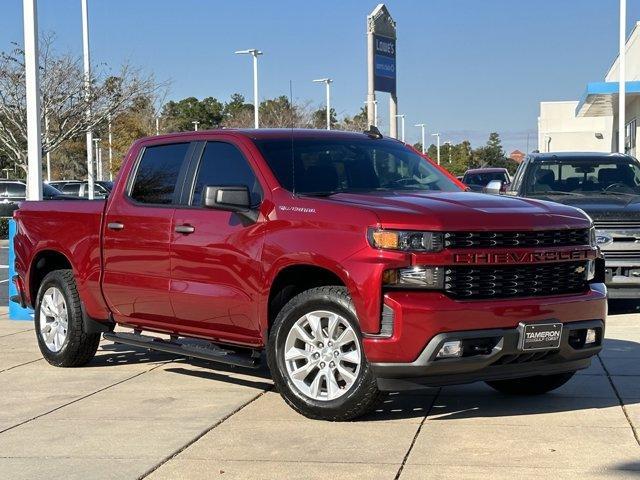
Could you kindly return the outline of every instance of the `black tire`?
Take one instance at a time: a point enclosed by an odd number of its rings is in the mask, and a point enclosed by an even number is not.
[[[491,381],[486,382],[489,386],[502,393],[513,395],[539,395],[547,393],[560,387],[569,381],[575,375],[575,371],[567,373],[543,376],[535,376],[509,380]]]
[[[85,333],[81,303],[72,271],[66,269],[53,271],[47,274],[41,284],[38,292],[34,317],[36,334],[40,351],[49,364],[59,367],[76,367],[85,365],[94,357],[100,341],[101,333]],[[63,295],[67,310],[67,334],[59,351],[53,351],[47,346],[40,329],[40,313],[42,306],[42,299],[45,293],[51,287],[56,287]]]
[[[377,387],[376,379],[364,354],[360,329],[353,304],[346,287],[327,286],[310,289],[296,296],[287,303],[278,314],[271,329],[268,342],[267,359],[275,385],[287,404],[307,418],[334,421],[348,421],[371,411],[377,404],[381,395]],[[314,310],[326,310],[339,314],[347,321],[355,332],[362,352],[360,370],[348,392],[333,400],[316,400],[305,395],[297,389],[287,374],[284,357],[284,346],[288,333],[301,317]]]

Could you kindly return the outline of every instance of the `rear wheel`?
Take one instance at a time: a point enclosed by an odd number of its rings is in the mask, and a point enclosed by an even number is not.
[[[89,362],[94,356],[97,350],[100,339],[100,333],[85,333],[83,318],[80,300],[73,275],[72,270],[57,270],[47,274],[43,280],[38,292],[35,311],[35,327],[39,348],[44,358],[52,365],[62,367],[72,367],[81,366]]]
[[[517,395],[538,395],[547,393],[560,387],[569,381],[575,375],[575,371],[567,373],[544,376],[535,376],[509,380],[491,381],[486,382],[489,386],[502,393]]]
[[[287,403],[298,412],[310,418],[340,421],[348,420],[360,416],[373,408],[380,397],[376,380],[364,354],[359,326],[351,299],[344,287],[320,287],[303,292],[287,303],[275,320],[269,339],[268,360],[274,381],[279,391]]]

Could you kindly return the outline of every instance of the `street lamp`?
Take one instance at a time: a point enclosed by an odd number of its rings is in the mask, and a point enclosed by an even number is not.
[[[398,114],[394,116],[401,119],[401,136],[402,142],[405,142],[405,114]]]
[[[425,130],[426,124],[422,123],[418,124],[415,124],[416,127],[420,127],[421,129],[421,135],[422,149],[422,153],[425,154],[426,153],[425,142]]]
[[[191,122],[194,126],[194,131],[198,131],[198,126],[200,122],[198,121],[193,121]]]
[[[113,154],[112,149],[112,132],[111,115],[109,115],[108,118],[108,148],[109,170],[109,180],[111,181],[113,180],[112,165],[112,158]]]
[[[101,180],[101,159],[99,153],[100,143],[101,139],[99,138],[93,138],[95,157],[97,166],[96,171],[97,176],[98,180]]]
[[[90,89],[91,85],[90,62],[89,36],[88,25],[88,11],[87,0],[81,0],[82,12],[83,44],[84,87],[85,99],[87,103],[87,108],[85,113],[87,124],[91,123],[91,117],[90,100],[91,96]],[[94,195],[93,153],[92,144],[92,132],[90,128],[87,128],[86,135],[87,161],[87,176],[89,193],[88,194],[88,199],[93,201]]]
[[[312,81],[315,83],[324,83],[326,87],[326,126],[327,130],[331,130],[331,126],[330,93],[330,84],[332,83],[332,79],[328,78],[323,78],[321,79],[316,79]]]
[[[258,88],[258,66],[257,62],[258,56],[264,53],[256,49],[248,49],[244,50],[236,51],[235,54],[250,54],[253,58],[253,79],[254,83],[253,87],[254,91],[254,128],[259,128],[259,111]]]
[[[435,133],[431,135],[434,136],[437,138],[437,164],[440,165],[440,135],[439,133]]]
[[[377,100],[373,100],[372,102],[374,106],[374,126],[378,127],[378,110],[377,106],[378,104]],[[369,102],[365,100],[364,104],[368,107]]]

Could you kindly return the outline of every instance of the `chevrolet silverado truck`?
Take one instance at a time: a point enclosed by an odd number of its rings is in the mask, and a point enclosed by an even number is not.
[[[553,201],[582,209],[593,219],[596,230],[596,239],[605,259],[605,277],[609,298],[618,299],[640,299],[640,161],[628,155],[593,152],[561,152],[529,155],[518,169],[508,194]]]
[[[371,129],[364,133],[303,130],[224,130],[163,135],[136,141],[127,155],[111,195],[105,200],[23,202],[15,214],[16,300],[35,309],[35,331],[41,352],[50,364],[62,367],[82,366],[93,358],[101,337],[114,342],[245,367],[256,367],[265,356],[275,384],[287,404],[308,417],[336,421],[354,418],[372,409],[383,391],[484,381],[499,391],[517,394],[541,394],[562,386],[602,348],[607,307],[602,265],[591,220],[578,209],[549,202],[465,192],[462,184],[412,148]]]

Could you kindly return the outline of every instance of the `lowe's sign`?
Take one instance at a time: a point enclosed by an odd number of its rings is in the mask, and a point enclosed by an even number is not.
[[[396,94],[396,39],[374,34],[374,90]]]

